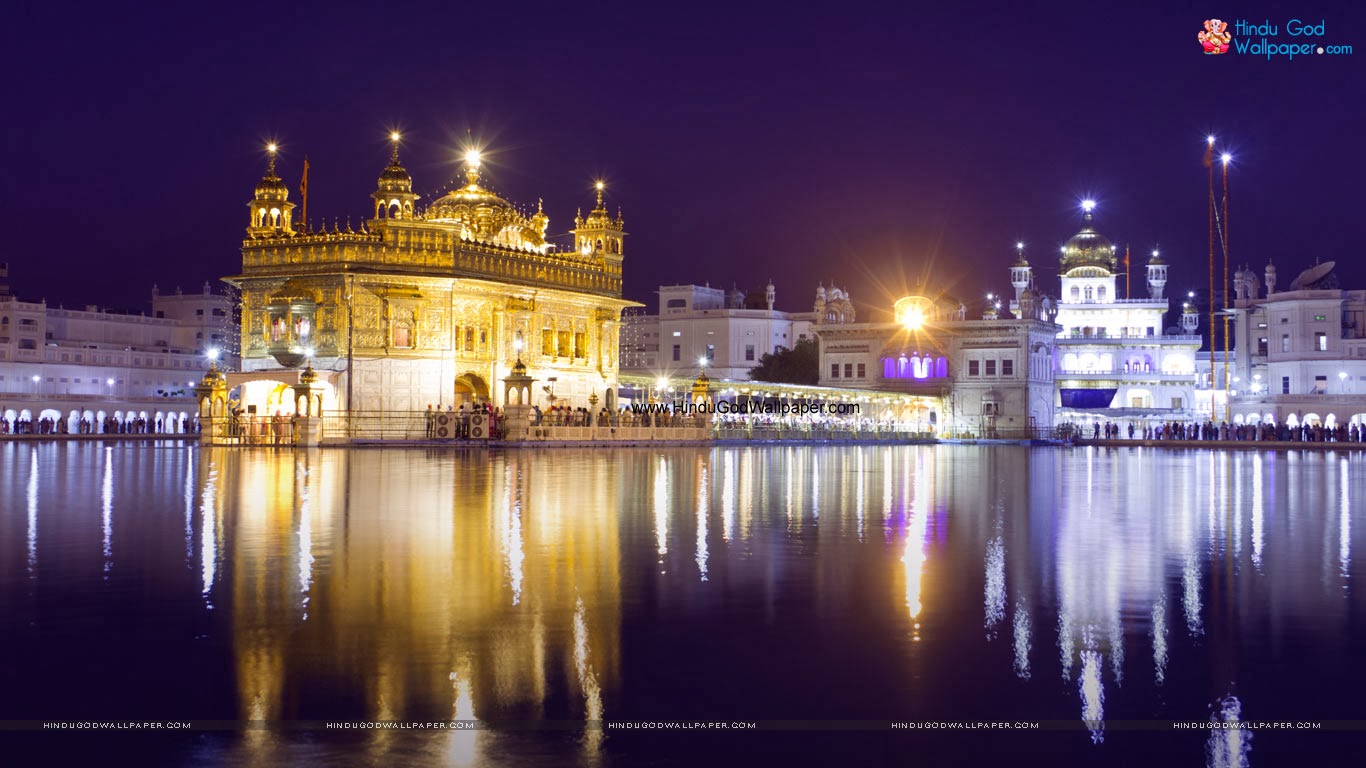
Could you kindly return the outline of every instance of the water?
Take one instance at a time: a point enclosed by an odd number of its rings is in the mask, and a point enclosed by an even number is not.
[[[147,765],[646,765],[759,762],[1002,762],[1047,756],[1061,764],[1259,766],[1334,760],[1361,741],[1357,730],[1174,731],[1171,720],[1295,722],[1362,718],[1364,596],[1361,590],[1364,454],[933,446],[555,450],[509,452],[393,450],[255,451],[162,445],[0,443],[0,719],[232,721],[233,729],[151,734],[0,731],[0,748],[41,751],[131,749]],[[311,723],[330,720],[481,721],[498,727],[470,732],[330,732]],[[777,730],[710,732],[621,731],[584,726],[604,720],[756,722]],[[1039,721],[1038,731],[892,731],[890,721]]]

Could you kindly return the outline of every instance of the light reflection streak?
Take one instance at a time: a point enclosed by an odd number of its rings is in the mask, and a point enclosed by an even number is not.
[[[1017,676],[1024,680],[1029,680],[1031,675],[1029,657],[1031,646],[1030,632],[1031,628],[1028,607],[1025,600],[1022,596],[1017,601],[1014,611],[1013,626],[1014,648],[1014,669]]]
[[[1058,619],[1058,630],[1062,677],[1065,681],[1070,680],[1075,648],[1073,636],[1073,626],[1070,612],[1063,606],[1059,608]]]
[[[504,490],[507,500],[500,545],[504,556],[512,597],[512,605],[519,605],[524,577],[523,565],[525,560],[522,515],[522,501],[521,474],[519,470],[514,473],[513,466],[510,462],[505,471]]]
[[[27,511],[27,528],[26,532],[27,546],[27,564],[30,577],[36,577],[38,529],[37,522],[38,498],[38,453],[36,447],[31,450],[30,472],[26,491]]]
[[[304,466],[298,465],[295,470],[303,479],[300,495],[299,516],[298,547],[299,588],[302,596],[301,600],[302,620],[307,620],[314,558],[311,551],[312,546],[311,515],[311,495],[308,482],[309,472]]]
[[[662,564],[667,551],[669,493],[667,472],[664,458],[662,456],[657,459],[654,481],[654,526],[658,553]]]
[[[984,609],[984,625],[989,639],[995,636],[994,630],[1004,617],[1006,600],[1005,579],[1005,550],[1002,536],[998,535],[987,543],[985,560]]]
[[[1194,553],[1190,551],[1186,556],[1182,571],[1183,605],[1187,627],[1190,634],[1197,636],[1203,634],[1202,620],[1201,616],[1202,606],[1200,594],[1200,579],[1199,568]]]
[[[708,554],[707,543],[709,502],[708,473],[705,465],[700,468],[698,484],[696,515],[697,519],[696,546],[695,561],[698,567],[701,581],[707,581]]]
[[[811,496],[811,503],[812,517],[815,522],[819,520],[820,485],[818,461],[815,455],[812,453],[810,475],[812,479]]]
[[[1093,744],[1104,743],[1104,688],[1102,678],[1103,659],[1100,653],[1092,647],[1091,628],[1086,628],[1083,641],[1089,648],[1081,652],[1082,669],[1078,679],[1078,688],[1082,703],[1082,719],[1090,733]]]
[[[735,457],[734,452],[727,452],[724,457],[723,464],[722,508],[723,524],[722,535],[725,542],[730,543],[733,537],[735,518]]]
[[[583,599],[578,597],[573,622],[574,661],[577,678],[585,699],[585,721],[594,725],[586,730],[584,736],[584,751],[595,752],[602,739],[602,730],[600,726],[603,719],[603,707],[600,687],[591,663],[591,656]]]
[[[911,620],[916,620],[923,609],[922,598],[922,580],[926,558],[925,545],[929,529],[928,524],[929,512],[922,496],[922,488],[927,471],[923,467],[923,459],[913,473],[907,465],[907,482],[909,486],[910,518],[906,536],[905,551],[902,560],[905,568],[906,590],[906,604]],[[919,641],[918,622],[912,640]]]
[[[1165,681],[1165,675],[1168,658],[1166,612],[1165,601],[1160,600],[1154,604],[1152,611],[1152,638],[1153,656],[1155,668],[1155,681],[1157,685],[1163,685]]]
[[[864,468],[865,460],[865,453],[861,448],[857,453],[857,480],[855,484],[856,497],[855,503],[857,526],[857,535],[859,543],[863,542],[865,510],[865,472]]]
[[[1248,756],[1253,738],[1253,732],[1247,729],[1223,727],[1225,728],[1211,728],[1206,743],[1207,768],[1245,768],[1249,765]],[[1237,697],[1230,695],[1216,702],[1220,710],[1212,715],[1211,720],[1223,723],[1239,723],[1241,715],[1241,704]]]
[[[201,553],[202,595],[207,598],[214,583],[217,553],[216,548],[216,485],[218,477],[217,469],[210,459],[209,470],[204,482],[204,489],[201,495]]]
[[[1259,573],[1262,566],[1263,543],[1264,539],[1263,524],[1264,509],[1263,498],[1263,473],[1262,458],[1260,454],[1253,456],[1252,473],[1252,563]]]
[[[185,449],[185,483],[184,488],[186,565],[191,566],[193,562],[193,523],[194,501],[194,484],[193,459],[194,449],[187,445]]]
[[[1350,519],[1349,468],[1348,459],[1342,458],[1340,464],[1340,507],[1339,530],[1339,554],[1340,574],[1344,580],[1350,578],[1351,526]]]
[[[112,568],[112,501],[113,497],[112,486],[112,447],[106,447],[105,452],[101,494],[102,506],[102,551],[104,559],[103,567],[106,577]]]

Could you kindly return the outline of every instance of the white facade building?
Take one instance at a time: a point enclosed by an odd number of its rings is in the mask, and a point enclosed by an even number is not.
[[[722,380],[746,380],[764,355],[793,347],[801,339],[811,338],[811,326],[818,310],[836,311],[834,303],[848,300],[839,289],[818,288],[817,309],[807,313],[792,313],[775,310],[776,290],[770,281],[762,293],[689,285],[660,286],[658,314],[625,314],[622,319],[620,359],[622,373],[656,376],[677,376],[695,372],[701,360],[705,360],[709,377]]]
[[[1277,279],[1275,267],[1269,264],[1264,273],[1264,285],[1250,269],[1241,269],[1235,274],[1234,333],[1236,354],[1231,371],[1230,408],[1233,423],[1273,422],[1293,427],[1305,423],[1331,427],[1349,423],[1366,424],[1366,290],[1342,290],[1333,271],[1334,262],[1324,262],[1304,271],[1283,291],[1276,291]]]
[[[920,295],[905,296],[894,304],[894,322],[816,324],[813,329],[820,342],[820,385],[905,393],[909,407],[923,413],[924,431],[945,435],[1020,437],[1048,432],[1054,423],[1053,353],[1058,327],[1052,322],[1048,307],[1035,302],[1031,291],[1022,295],[1017,319],[998,319],[994,313],[981,320],[967,320],[965,305],[950,299],[933,299]]]
[[[1090,422],[1099,419],[1163,420],[1186,418],[1195,410],[1195,361],[1201,342],[1192,323],[1194,313],[1183,314],[1181,330],[1168,334],[1162,325],[1170,304],[1164,295],[1168,267],[1156,251],[1146,263],[1147,297],[1120,296],[1116,246],[1093,228],[1092,204],[1087,201],[1082,229],[1063,246],[1060,261],[1061,293],[1056,305],[1055,322],[1061,327],[1056,342],[1055,373],[1059,422]],[[1017,314],[1022,297],[1035,293],[1032,269],[1021,252],[1010,271],[1015,295],[1009,310]]]
[[[83,419],[95,433],[111,418],[122,424],[141,418],[150,432],[160,416],[165,431],[196,411],[192,388],[208,366],[207,351],[217,349],[225,353],[221,364],[235,368],[236,335],[231,302],[225,295],[211,293],[207,285],[200,294],[161,294],[153,290],[151,315],[118,314],[92,306],[76,310],[48,306],[45,301],[23,301],[9,291],[7,266],[0,265],[0,419],[5,420],[3,430],[13,432],[19,424],[49,420],[54,431],[79,432]]]

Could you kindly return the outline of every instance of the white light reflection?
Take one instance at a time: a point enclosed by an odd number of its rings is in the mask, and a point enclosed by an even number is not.
[[[1070,680],[1075,648],[1073,636],[1073,625],[1071,617],[1064,603],[1059,609],[1058,622],[1059,652],[1060,650],[1062,678],[1066,681]]]
[[[473,704],[472,685],[469,669],[470,665],[468,660],[463,660],[458,671],[452,671],[449,675],[452,688],[453,699],[451,721],[477,722]],[[476,730],[451,729],[450,734],[450,742],[448,746],[447,764],[454,766],[481,765],[479,750],[480,731]]]
[[[708,552],[707,544],[709,501],[708,474],[706,466],[702,466],[700,470],[696,509],[697,523],[695,561],[698,567],[701,581],[707,581]]]
[[[811,457],[811,467],[810,471],[812,480],[811,497],[811,508],[813,521],[819,521],[819,514],[820,488],[818,460],[814,452]]]
[[[37,521],[38,499],[38,451],[34,447],[31,451],[31,464],[26,496],[27,504],[27,563],[30,578],[36,576],[37,541],[38,536]]]
[[[591,663],[584,604],[581,597],[577,599],[573,623],[574,661],[577,678],[585,699],[585,721],[594,725],[586,730],[584,737],[584,750],[595,751],[602,738],[603,707],[600,687]]]
[[[102,551],[104,559],[104,571],[106,580],[112,567],[112,447],[106,447],[105,451],[101,498],[102,502]]]
[[[1104,743],[1104,690],[1102,678],[1103,659],[1099,652],[1090,647],[1093,642],[1089,626],[1084,632],[1083,641],[1089,648],[1081,652],[1082,669],[1078,681],[1078,687],[1082,703],[1082,719],[1091,735],[1092,744]]]
[[[185,513],[185,532],[186,562],[187,566],[192,566],[193,560],[193,523],[194,501],[194,480],[193,463],[194,449],[187,445],[185,451],[185,478],[184,491]]]
[[[1182,570],[1183,606],[1187,626],[1189,633],[1196,636],[1203,634],[1202,620],[1201,616],[1202,606],[1200,594],[1200,575],[1194,552],[1187,554]]]
[[[1031,677],[1029,658],[1031,647],[1030,632],[1031,628],[1028,607],[1024,599],[1018,598],[1014,611],[1013,625],[1014,647],[1014,668],[1016,675],[1025,681]]]
[[[1340,463],[1340,509],[1339,532],[1339,552],[1340,574],[1343,579],[1348,579],[1350,575],[1350,566],[1351,548],[1350,537],[1351,533],[1350,512],[1349,477],[1349,468],[1348,461],[1344,456]],[[1344,584],[1344,589],[1349,588]]]
[[[209,469],[201,499],[201,549],[202,595],[207,598],[214,583],[216,563],[216,493],[217,469],[210,461]]]
[[[984,625],[989,640],[995,637],[995,627],[1004,619],[1006,598],[1005,581],[1005,552],[1003,538],[999,534],[987,543],[985,559],[984,610]]]
[[[723,465],[722,508],[723,518],[723,528],[722,532],[724,541],[728,543],[732,541],[735,519],[735,456],[733,451],[729,451],[724,454]]]
[[[660,456],[657,460],[654,481],[654,525],[657,544],[657,548],[661,564],[668,550],[667,546],[669,493],[667,472],[664,458]]]
[[[1261,572],[1264,535],[1263,530],[1263,521],[1264,511],[1263,496],[1262,457],[1259,453],[1253,456],[1252,479],[1252,562],[1256,571]]]
[[[1253,731],[1246,729],[1226,726],[1211,728],[1206,744],[1207,768],[1245,768],[1249,766],[1248,755],[1253,737]],[[1212,714],[1211,721],[1225,723],[1240,723],[1241,704],[1235,696],[1230,695],[1216,702],[1219,711]]]
[[[1152,638],[1153,656],[1155,668],[1155,681],[1158,686],[1164,684],[1168,657],[1166,612],[1165,601],[1159,601],[1154,604],[1152,611]]]
[[[309,471],[301,464],[296,466],[296,472],[302,475],[303,481],[300,493],[298,543],[299,588],[302,596],[301,601],[302,620],[308,620],[309,594],[311,587],[311,575],[314,558],[311,552],[312,543],[311,524],[311,493],[308,483]]]
[[[859,543],[863,541],[865,510],[865,490],[864,486],[866,477],[864,468],[865,460],[865,452],[860,448],[856,454],[858,463],[856,487],[856,507],[857,535]]]

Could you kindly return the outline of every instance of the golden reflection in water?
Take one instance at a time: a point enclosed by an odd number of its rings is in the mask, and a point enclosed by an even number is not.
[[[620,465],[603,451],[571,471],[515,455],[434,454],[424,459],[403,451],[318,451],[281,453],[203,450],[200,468],[206,593],[213,587],[213,551],[232,557],[219,569],[230,586],[238,694],[243,720],[278,721],[310,716],[307,700],[316,681],[363,694],[363,710],[335,714],[346,718],[414,720],[478,714],[481,719],[523,720],[543,717],[551,693],[573,690],[581,703],[574,707],[586,721],[603,719],[605,695],[619,675],[621,609],[618,532]],[[450,736],[451,756],[478,763],[483,735],[467,732]],[[662,461],[656,466],[657,523],[667,528],[668,470]],[[379,755],[399,736],[380,730],[367,734],[368,749]],[[214,525],[221,526],[231,546],[215,545]],[[584,749],[597,750],[599,743],[586,736]],[[246,736],[246,748],[267,742]]]
[[[905,574],[905,603],[913,624],[912,640],[918,642],[921,638],[919,617],[922,611],[922,581],[927,558],[926,549],[929,526],[929,517],[932,507],[931,502],[934,497],[934,489],[925,487],[933,484],[933,468],[926,465],[933,462],[934,453],[930,451],[917,451],[915,470],[906,472],[910,490],[903,498],[909,498],[905,550],[902,558]]]

